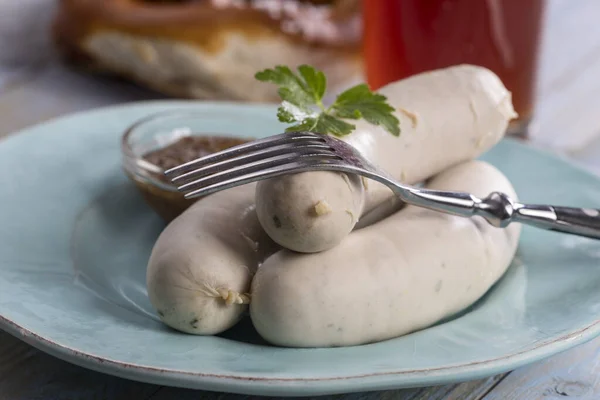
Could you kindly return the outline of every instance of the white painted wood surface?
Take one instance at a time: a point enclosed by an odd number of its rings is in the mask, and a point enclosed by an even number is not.
[[[0,0],[0,136],[10,134],[30,125],[69,113],[117,103],[158,98],[163,96],[135,86],[106,78],[92,77],[72,70],[60,64],[52,49],[47,32],[56,0]],[[532,143],[567,155],[590,170],[600,173],[600,76],[600,0],[550,0],[540,65],[537,110],[532,128]],[[211,393],[162,387],[130,381],[82,369],[43,353],[0,331],[0,398],[15,399],[183,399],[248,399],[252,397]],[[484,399],[488,400],[573,399],[589,400],[600,399],[600,338],[570,351],[513,372],[483,380],[439,387],[325,397],[329,399],[470,400]]]

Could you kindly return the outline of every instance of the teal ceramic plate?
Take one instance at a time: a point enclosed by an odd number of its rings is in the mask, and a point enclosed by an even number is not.
[[[260,136],[279,133],[283,128],[275,119],[275,110],[269,106],[245,106],[222,103],[157,102],[116,107],[66,117],[25,130],[0,142],[1,221],[0,228],[0,326],[40,349],[81,366],[132,379],[168,385],[252,394],[279,395],[307,395],[430,385],[480,378],[519,367],[589,340],[600,332],[600,242],[525,227],[517,257],[506,275],[482,300],[458,317],[419,332],[388,341],[349,348],[319,349],[290,349],[271,347],[263,342],[247,320],[220,337],[195,337],[171,331],[159,322],[145,294],[145,268],[151,247],[164,225],[146,205],[121,171],[119,141],[124,129],[138,118],[167,109],[191,109],[211,113],[205,130]],[[600,198],[600,180],[563,161],[507,139],[484,157],[505,172],[512,180],[523,201],[594,207]],[[256,116],[256,124],[241,123],[235,115]]]

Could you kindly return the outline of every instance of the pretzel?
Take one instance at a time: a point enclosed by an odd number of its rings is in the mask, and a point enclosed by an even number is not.
[[[66,60],[82,66],[119,75],[152,89],[175,97],[265,102],[276,101],[278,97],[272,86],[262,84],[253,78],[256,71],[282,64],[292,67],[306,63],[313,65],[325,72],[333,89],[363,79],[360,45],[361,27],[358,0],[87,0],[62,0],[54,24],[54,38],[60,52]]]

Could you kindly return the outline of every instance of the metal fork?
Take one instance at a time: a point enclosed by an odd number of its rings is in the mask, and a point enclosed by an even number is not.
[[[166,175],[188,199],[199,197],[236,186],[287,174],[321,170],[357,174],[385,184],[405,203],[463,217],[481,216],[495,227],[505,227],[514,221],[545,229],[600,239],[600,211],[595,209],[564,207],[545,205],[526,205],[514,201],[504,193],[494,192],[482,199],[468,193],[417,188],[397,182],[385,172],[368,161],[353,146],[333,137],[310,132],[292,132],[278,135],[236,146],[186,163],[166,171]]]

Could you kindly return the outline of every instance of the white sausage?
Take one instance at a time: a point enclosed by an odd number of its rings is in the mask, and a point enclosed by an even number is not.
[[[254,325],[263,338],[276,345],[296,347],[319,347],[357,345],[396,337],[431,325],[466,308],[482,296],[505,272],[515,254],[521,227],[515,223],[504,229],[493,227],[480,218],[462,218],[410,206],[382,221],[352,233],[337,247],[321,253],[299,254],[284,249],[266,260],[253,279],[252,288],[251,317]],[[454,167],[440,174],[427,186],[438,189],[467,191],[484,197],[497,189],[516,199],[516,195],[510,183],[497,169],[481,161],[470,161]]]
[[[370,160],[401,181],[414,184],[430,177],[457,163],[476,158],[496,144],[503,136],[510,120],[515,116],[510,93],[494,73],[482,67],[463,65],[424,73],[390,84],[379,90],[396,109],[395,115],[400,120],[401,136],[396,138],[380,127],[374,126],[363,120],[351,122],[358,126],[355,131],[343,139],[359,150]],[[335,176],[339,183],[335,184],[331,178],[323,178],[323,172],[309,172],[291,177],[275,178],[258,183],[256,200],[259,219],[263,227],[273,240],[285,247],[299,252],[315,252],[334,247],[351,231],[359,218],[392,197],[388,188],[370,180],[364,189],[359,180],[348,186],[342,174]],[[331,212],[319,215],[311,212],[320,201],[331,204]],[[364,191],[366,195],[364,201],[357,201],[356,196]],[[308,181],[313,185],[309,193],[305,189]],[[285,180],[286,191],[277,191]]]
[[[316,252],[332,248],[340,242],[340,232],[345,232],[344,235],[351,231],[358,220],[364,204],[364,192],[361,179],[357,176],[334,172],[325,171],[323,172],[311,172],[285,176],[258,183],[256,191],[256,202],[259,219],[269,234],[281,244],[288,244],[291,249],[302,252]],[[321,188],[328,188],[325,194]]]
[[[169,224],[159,237],[152,251],[147,270],[147,287],[150,300],[163,322],[175,329],[192,334],[217,334],[233,326],[247,308],[251,279],[261,261],[268,255],[275,251],[276,247],[260,227],[253,204],[255,185],[251,184],[220,192],[200,200]]]

